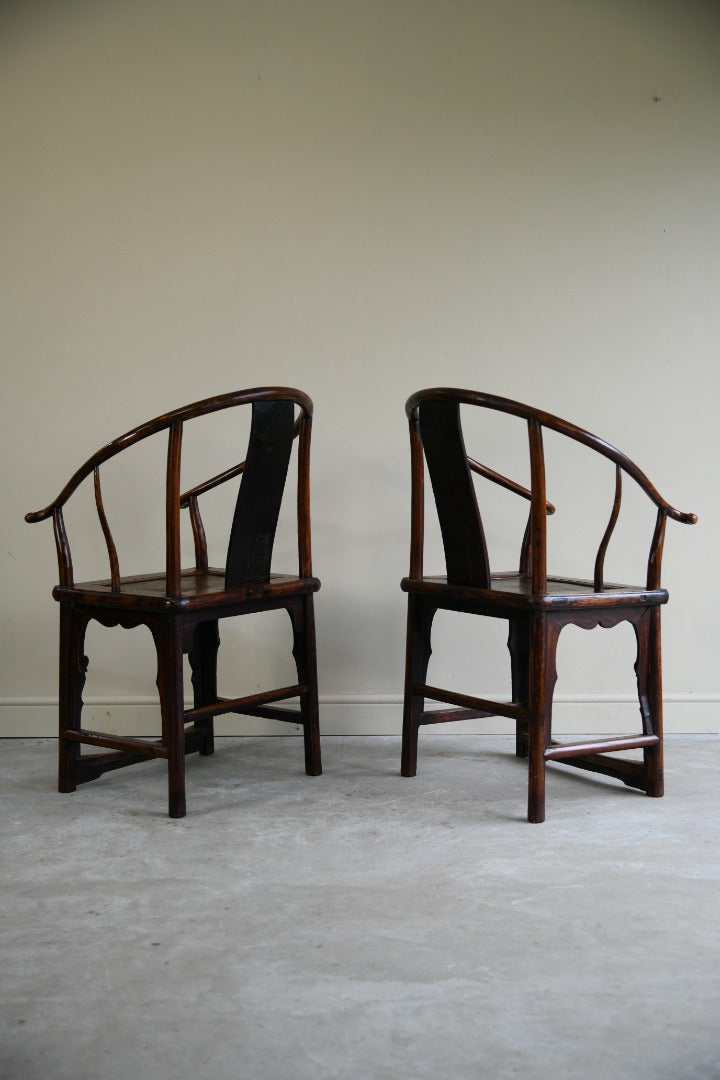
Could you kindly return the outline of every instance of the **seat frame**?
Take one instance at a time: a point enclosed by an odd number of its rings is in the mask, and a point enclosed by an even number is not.
[[[401,771],[406,778],[416,775],[418,735],[420,726],[499,715],[516,720],[516,756],[529,759],[528,788],[528,821],[537,823],[545,820],[545,769],[551,760],[613,777],[656,798],[664,794],[660,612],[669,595],[661,586],[661,564],[666,518],[693,524],[697,516],[675,510],[659,494],[639,468],[619,450],[589,432],[541,410],[490,394],[452,388],[433,388],[413,394],[405,405],[410,427],[412,483],[410,574],[400,584],[408,596],[407,639]],[[557,676],[556,653],[560,632],[567,624],[587,629],[616,626],[623,621],[632,624],[637,644],[635,667],[642,728],[638,734],[562,744],[552,739],[552,699]],[[546,498],[542,428],[548,428],[591,448],[615,463],[616,485],[610,520],[598,548],[592,580],[547,576],[546,519],[556,509]],[[433,619],[439,608],[508,620],[512,700],[500,703],[427,685]],[[465,451],[459,405],[473,405],[525,418],[528,427],[531,483],[529,490],[469,457]],[[625,586],[604,582],[604,557],[620,512],[623,471],[634,480],[658,508],[645,586]],[[530,509],[517,572],[491,575],[482,523],[472,480],[473,472],[529,500]],[[446,577],[426,577],[423,572],[425,459],[434,489],[447,567]],[[643,762],[609,758],[606,754],[642,748]],[[425,700],[444,703],[445,708],[426,709]]]
[[[306,774],[316,776],[322,773],[318,712],[317,671],[313,596],[321,584],[312,574],[310,534],[309,463],[313,403],[306,394],[288,387],[263,387],[212,397],[163,415],[136,428],[102,448],[77,471],[54,502],[42,510],[26,515],[28,523],[53,518],[61,583],[52,591],[60,606],[59,754],[58,790],[66,793],[106,772],[153,758],[167,759],[169,817],[185,816],[185,755],[214,753],[214,717],[229,712],[272,719],[303,726]],[[163,732],[159,740],[123,737],[82,727],[83,693],[88,663],[84,647],[86,629],[92,619],[107,627],[149,627],[158,659],[157,679]],[[166,566],[164,572],[121,578],[116,548],[103,506],[99,466],[132,444],[168,429],[168,458],[166,482]],[[221,619],[275,609],[286,609],[291,621],[297,684],[233,699],[220,698],[217,691],[217,660]],[[183,424],[196,417],[242,405],[252,405],[253,417],[247,460],[185,492],[180,492],[180,460]],[[111,575],[109,579],[76,584],[62,507],[90,473],[94,479],[96,508],[107,546]],[[206,537],[198,502],[199,496],[243,473],[225,568],[209,568]],[[297,518],[299,575],[270,574],[270,563],[292,440],[298,438]],[[180,510],[189,509],[195,548],[196,567],[183,571],[180,561]],[[184,708],[183,657],[187,653],[192,673],[193,707]],[[105,752],[82,755],[82,744],[102,748]],[[299,697],[299,709],[278,704]]]

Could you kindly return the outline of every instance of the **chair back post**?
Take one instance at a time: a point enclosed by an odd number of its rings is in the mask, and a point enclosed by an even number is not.
[[[521,546],[519,564],[519,573],[522,575],[529,575],[531,571],[531,548],[530,544],[532,521],[532,505],[526,523]]]
[[[120,574],[118,557],[116,548],[105,511],[103,502],[99,467],[95,466],[93,474],[94,493],[97,513],[106,544],[109,560],[112,590],[120,591]]]
[[[206,536],[198,501],[198,497],[195,493],[187,497],[187,504],[189,511],[194,543],[196,569],[205,571],[208,567],[208,553]],[[181,507],[185,504],[181,496]]]
[[[66,587],[72,587],[74,583],[72,558],[61,506],[56,506],[52,512],[54,533],[57,551],[60,585]]]
[[[648,562],[647,579],[647,589],[659,589],[661,585],[661,567],[667,514],[661,506],[657,513],[656,524],[652,540]]]
[[[545,593],[547,587],[546,546],[546,489],[542,426],[536,418],[528,419],[531,483],[530,539],[529,547],[533,594]]]
[[[604,590],[604,558],[620,512],[622,496],[622,470],[620,465],[616,463],[616,478],[614,499],[609,521],[598,548],[594,570],[593,586],[596,593]]]
[[[419,428],[418,410],[416,408],[410,415],[409,426],[411,453],[411,536],[409,576],[414,579],[421,579],[423,575],[424,535],[424,457]]]
[[[312,576],[311,522],[310,507],[310,452],[312,429],[312,416],[303,410],[299,421],[298,442],[297,512],[299,577],[304,578]]]
[[[166,483],[166,592],[168,596],[179,596],[181,591],[181,555],[180,532],[180,472],[183,422],[175,419],[169,426]]]

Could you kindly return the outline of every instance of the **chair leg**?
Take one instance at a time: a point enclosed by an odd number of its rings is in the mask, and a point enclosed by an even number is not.
[[[64,793],[75,792],[77,784],[77,769],[82,744],[64,738],[65,730],[79,730],[81,726],[82,696],[89,659],[84,654],[84,644],[87,618],[80,615],[75,607],[61,604],[60,609],[59,699],[59,750],[58,791]]]
[[[191,645],[188,655],[192,673],[194,708],[217,703],[217,657],[220,641],[218,620],[210,620],[199,624],[194,628]],[[206,719],[195,721],[194,728],[201,730],[205,733],[199,749],[200,755],[207,756],[214,754],[214,718],[210,717]]]
[[[153,631],[158,658],[158,676],[157,680],[162,716],[163,741],[168,753],[168,813],[171,818],[184,818],[186,811],[185,786],[185,758],[182,633],[179,626],[173,620]]]
[[[405,679],[401,761],[401,776],[412,777],[416,775],[417,763],[417,747],[420,722],[424,707],[424,697],[416,692],[416,686],[424,684],[431,654],[431,627],[437,608],[425,602],[418,596],[409,593],[408,602]]]
[[[525,619],[513,618],[509,620],[508,648],[510,653],[511,665],[512,695],[513,701],[527,708],[529,700],[528,694],[529,652],[528,624]],[[516,758],[528,758],[528,727],[527,720],[517,719],[516,724]]]
[[[303,724],[305,763],[306,775],[319,776],[322,772],[319,720],[316,645],[314,611],[314,599],[311,592],[300,597],[297,602],[287,608],[293,630],[293,654],[296,665],[299,683],[308,686],[307,692],[301,695],[300,704]]]
[[[529,700],[528,735],[529,745],[528,820],[531,824],[545,821],[545,750],[550,745],[553,691],[557,677],[555,658],[560,626],[546,614],[532,616],[530,631]]]
[[[646,795],[653,797],[662,797],[664,793],[663,758],[662,672],[661,661],[661,611],[658,605],[648,611],[635,626],[638,648],[637,661],[635,667],[638,685],[638,693],[644,733],[658,735],[660,742],[643,750]]]

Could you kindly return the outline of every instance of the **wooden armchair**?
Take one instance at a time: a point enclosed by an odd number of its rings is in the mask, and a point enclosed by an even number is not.
[[[401,583],[408,596],[408,621],[401,775],[416,775],[418,729],[422,725],[498,715],[516,720],[516,756],[529,758],[528,820],[541,823],[545,816],[545,766],[549,760],[612,776],[655,797],[663,795],[663,755],[660,612],[669,595],[661,586],[661,562],[667,517],[692,525],[697,517],[670,507],[632,460],[602,439],[551,414],[505,398],[466,390],[442,388],[419,391],[405,405],[411,429],[412,507],[410,573]],[[551,738],[552,699],[556,678],[555,657],[559,633],[567,623],[586,628],[615,626],[624,620],[632,624],[637,642],[636,672],[642,727],[640,734],[560,745]],[[546,500],[543,428],[555,431],[601,454],[615,464],[615,494],[610,518],[598,548],[592,579],[584,580],[548,575],[546,563],[546,519],[555,509]],[[508,620],[512,681],[512,701],[490,701],[426,685],[432,624],[437,609],[467,612]],[[528,421],[531,491],[467,456],[460,418],[460,404],[500,411]],[[634,480],[658,509],[644,586],[613,585],[604,581],[604,557],[620,512],[623,472]],[[530,506],[517,572],[491,573],[472,472],[528,499]],[[436,503],[446,562],[446,576],[423,576],[424,504],[424,455]],[[643,762],[606,758],[608,753],[642,747]],[[427,711],[424,699],[452,706]]]
[[[52,518],[59,562],[59,583],[52,593],[60,606],[59,791],[68,792],[105,772],[152,758],[168,759],[170,817],[185,816],[185,754],[213,754],[213,718],[229,711],[303,725],[306,774],[321,774],[313,596],[320,586],[311,569],[309,474],[312,401],[306,394],[292,388],[272,387],[239,391],[203,400],[155,418],[109,443],[83,464],[49,507],[26,516],[28,523]],[[88,662],[84,654],[85,630],[91,618],[106,626],[149,627],[157,650],[162,739],[150,741],[85,729],[81,726],[82,696]],[[116,549],[103,504],[100,466],[130,446],[166,430],[168,437],[165,495],[166,564],[163,572],[122,578]],[[218,620],[278,608],[286,609],[292,623],[297,684],[226,700],[217,695]],[[252,416],[246,460],[183,493],[180,486],[181,451],[184,425],[195,418],[240,406],[251,406]],[[63,507],[82,482],[92,474],[98,518],[107,544],[110,578],[75,584],[69,541],[63,518]],[[224,568],[209,567],[205,532],[199,506],[200,496],[242,473]],[[294,437],[298,437],[297,510],[299,569],[297,575],[270,573],[270,563]],[[188,509],[195,546],[195,567],[181,569],[181,512]],[[185,711],[183,691],[183,654],[190,654],[194,707]],[[105,748],[107,752],[81,755],[82,744]],[[298,696],[300,709],[282,707],[278,703]]]

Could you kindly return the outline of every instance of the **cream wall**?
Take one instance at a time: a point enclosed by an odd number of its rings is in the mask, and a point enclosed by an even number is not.
[[[0,731],[7,734],[55,732],[57,610],[49,595],[57,573],[51,527],[24,525],[23,514],[48,503],[79,463],[107,439],[166,409],[212,393],[267,383],[297,384],[315,399],[313,503],[323,730],[327,733],[399,731],[405,604],[397,583],[407,567],[409,469],[403,404],[410,391],[438,383],[474,387],[530,401],[595,430],[634,457],[673,504],[701,515],[695,529],[669,523],[664,577],[671,594],[664,633],[668,729],[718,731],[718,617],[707,597],[718,549],[718,403],[720,200],[720,13],[713,3],[648,0],[382,0],[28,2],[4,4],[0,16],[3,417],[2,665]],[[606,730],[634,720],[631,643],[628,628],[588,635],[572,630],[561,643],[557,719],[566,730]],[[143,632],[92,631],[87,699],[92,721],[143,732],[155,674]],[[587,574],[609,510],[613,476],[601,473],[601,507],[593,509],[584,454],[549,479],[555,558]],[[433,661],[433,679],[484,694],[502,691],[507,682],[504,640],[482,631],[468,647],[462,618],[447,618]],[[273,616],[261,626],[230,631],[221,663],[233,694],[284,676],[288,629]],[[141,568],[159,539],[147,502],[128,495],[143,470],[133,462],[116,495],[123,568]],[[608,557],[615,577],[641,572],[654,516],[629,500],[627,525]],[[517,456],[492,422],[478,437],[485,460],[524,475],[524,442]],[[230,431],[198,441],[196,474],[234,461]],[[517,555],[490,525],[491,550],[510,566]],[[80,578],[93,575],[93,558],[77,532],[78,565]],[[231,718],[224,730],[264,730],[260,722]],[[427,562],[439,568],[440,546],[432,540]],[[239,649],[246,681],[231,680]],[[282,541],[277,564],[293,545]]]

